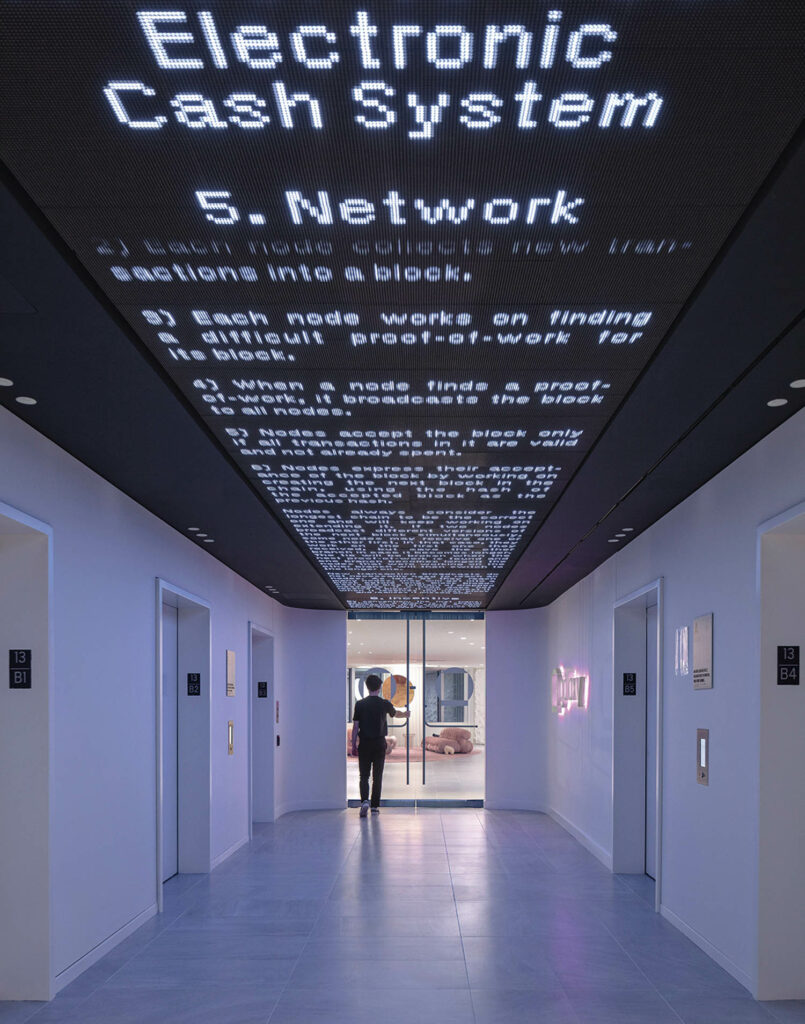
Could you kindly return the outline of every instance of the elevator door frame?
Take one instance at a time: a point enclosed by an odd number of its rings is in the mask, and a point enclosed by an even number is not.
[[[2,555],[5,597],[14,603],[15,614],[4,618],[4,658],[10,649],[31,649],[33,681],[30,689],[13,689],[4,681],[2,716],[7,729],[15,732],[21,743],[5,743],[0,763],[0,802],[4,832],[0,844],[0,878],[10,883],[4,893],[0,934],[0,1000],[50,1000],[65,983],[55,973],[53,950],[53,892],[54,768],[53,747],[54,683],[54,527],[0,501],[0,529],[8,544]],[[15,596],[20,587],[27,595],[22,602]],[[9,571],[5,558],[10,557],[16,566]],[[13,827],[6,827],[13,814]]]
[[[179,623],[177,606],[166,602],[162,607],[162,634],[161,638],[162,656],[162,763],[162,785],[161,789],[162,805],[162,863],[163,883],[179,873],[179,782],[179,746],[178,639]]]
[[[162,604],[172,605],[178,609],[178,863],[179,873],[203,873],[211,871],[211,758],[210,745],[211,711],[211,606],[209,602],[160,577],[155,578],[156,597],[155,692],[156,808],[156,900],[159,913],[163,912],[163,789]],[[200,674],[200,694],[192,697],[183,690],[182,679],[188,670]]]
[[[248,624],[248,663],[249,683],[248,714],[249,766],[249,839],[253,839],[253,828],[255,821],[255,802],[259,803],[265,809],[270,802],[270,808],[257,819],[258,823],[275,820],[276,810],[276,745],[278,709],[275,690],[276,670],[276,638],[273,631],[251,620]],[[255,762],[261,759],[256,755],[260,743],[269,744],[271,755],[265,758],[265,765],[270,764],[270,780],[266,779],[261,783],[255,784]],[[266,675],[267,693],[266,698],[260,698],[257,690],[261,675]],[[270,801],[255,799],[255,789],[262,794],[270,790]],[[265,666],[270,661],[270,671],[266,671]],[[254,668],[257,663],[262,666],[258,669]],[[270,655],[266,654],[270,644]]]
[[[655,846],[656,852],[655,911],[660,912],[662,897],[662,829],[663,811],[662,788],[663,744],[663,578],[661,577],[615,601],[613,612],[613,686],[612,801],[612,871],[618,873],[645,874],[646,787],[653,785],[656,804]],[[656,754],[653,777],[646,767],[646,608],[657,606],[656,690],[657,696],[656,721]],[[624,695],[622,686],[623,672],[634,672],[637,676],[637,694]]]

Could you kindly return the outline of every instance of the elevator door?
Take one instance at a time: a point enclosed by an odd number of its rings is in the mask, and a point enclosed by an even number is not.
[[[646,756],[645,873],[655,880],[657,855],[656,842],[657,808],[656,777],[657,751],[657,710],[658,688],[657,665],[657,606],[646,608]]]
[[[163,604],[162,613],[162,831],[163,881],[178,873],[178,609]]]

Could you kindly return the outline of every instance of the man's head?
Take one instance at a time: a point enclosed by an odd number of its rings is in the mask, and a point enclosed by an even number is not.
[[[366,686],[370,693],[375,694],[381,689],[382,681],[378,675],[374,674],[371,674],[366,677],[365,682]]]

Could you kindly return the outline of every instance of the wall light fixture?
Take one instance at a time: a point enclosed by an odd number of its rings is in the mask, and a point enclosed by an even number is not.
[[[573,706],[586,709],[589,703],[589,676],[578,674],[567,675],[563,666],[559,665],[552,673],[552,711],[563,717]]]

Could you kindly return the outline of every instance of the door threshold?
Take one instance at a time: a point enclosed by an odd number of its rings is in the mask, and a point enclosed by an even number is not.
[[[446,808],[484,808],[484,799],[433,799],[429,798],[417,799],[395,799],[381,799],[381,807]],[[361,801],[357,799],[348,799],[347,806],[351,808],[360,807]]]

